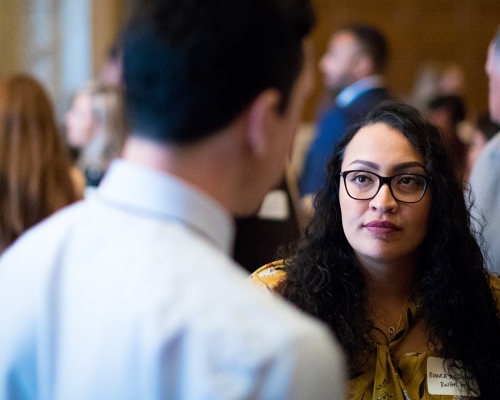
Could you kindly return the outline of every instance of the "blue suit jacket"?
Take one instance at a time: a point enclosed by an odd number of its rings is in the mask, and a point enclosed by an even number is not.
[[[332,154],[336,143],[345,135],[351,126],[365,117],[368,112],[381,102],[390,99],[387,89],[383,88],[375,88],[366,91],[360,95],[351,103],[346,107],[335,106],[327,109],[321,114],[317,127],[317,132],[316,137],[312,143],[305,161],[303,170],[299,182],[299,189],[301,196],[316,193],[322,185],[326,178],[326,165]]]

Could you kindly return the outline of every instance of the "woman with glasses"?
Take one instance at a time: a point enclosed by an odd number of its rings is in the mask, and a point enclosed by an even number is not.
[[[267,265],[253,274],[253,281],[279,293],[302,309],[326,322],[341,341],[348,358],[350,376],[347,399],[451,399],[466,396],[500,399],[500,322],[497,309],[500,280],[486,272],[481,251],[471,231],[469,211],[464,200],[461,182],[456,178],[437,129],[412,107],[395,103],[386,103],[375,110],[339,143],[329,164],[327,182],[315,198],[315,215],[303,238],[284,260]]]

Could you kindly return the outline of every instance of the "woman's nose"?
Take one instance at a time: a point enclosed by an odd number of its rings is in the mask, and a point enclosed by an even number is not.
[[[390,189],[389,184],[385,183],[380,188],[378,192],[374,198],[370,201],[370,205],[372,208],[380,210],[384,212],[388,211],[392,211],[398,207],[398,202],[394,197]]]

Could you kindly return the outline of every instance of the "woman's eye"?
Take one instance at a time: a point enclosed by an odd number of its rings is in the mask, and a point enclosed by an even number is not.
[[[357,183],[370,183],[373,181],[369,176],[365,175],[356,175],[353,180]]]
[[[404,176],[399,179],[399,183],[405,185],[416,185],[414,186],[422,185],[424,180],[421,178],[417,176]]]

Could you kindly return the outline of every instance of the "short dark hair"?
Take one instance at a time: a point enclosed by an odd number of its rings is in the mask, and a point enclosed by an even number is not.
[[[439,95],[429,101],[428,107],[430,110],[445,109],[449,112],[453,122],[456,124],[462,121],[466,118],[466,109],[465,102],[462,97],[455,95]]]
[[[359,23],[354,23],[344,27],[340,31],[345,32],[349,32],[353,34],[360,45],[364,54],[368,55],[373,62],[374,66],[375,72],[381,72],[385,70],[389,57],[389,49],[387,41],[385,37],[380,30],[373,26]]]
[[[132,134],[137,134],[157,142],[182,144],[202,139],[230,123],[259,93],[268,88],[276,88],[282,95],[279,111],[284,112],[294,82],[302,69],[303,57],[303,40],[314,27],[314,13],[310,0],[144,0],[135,2],[135,9],[122,35],[125,101]]]

